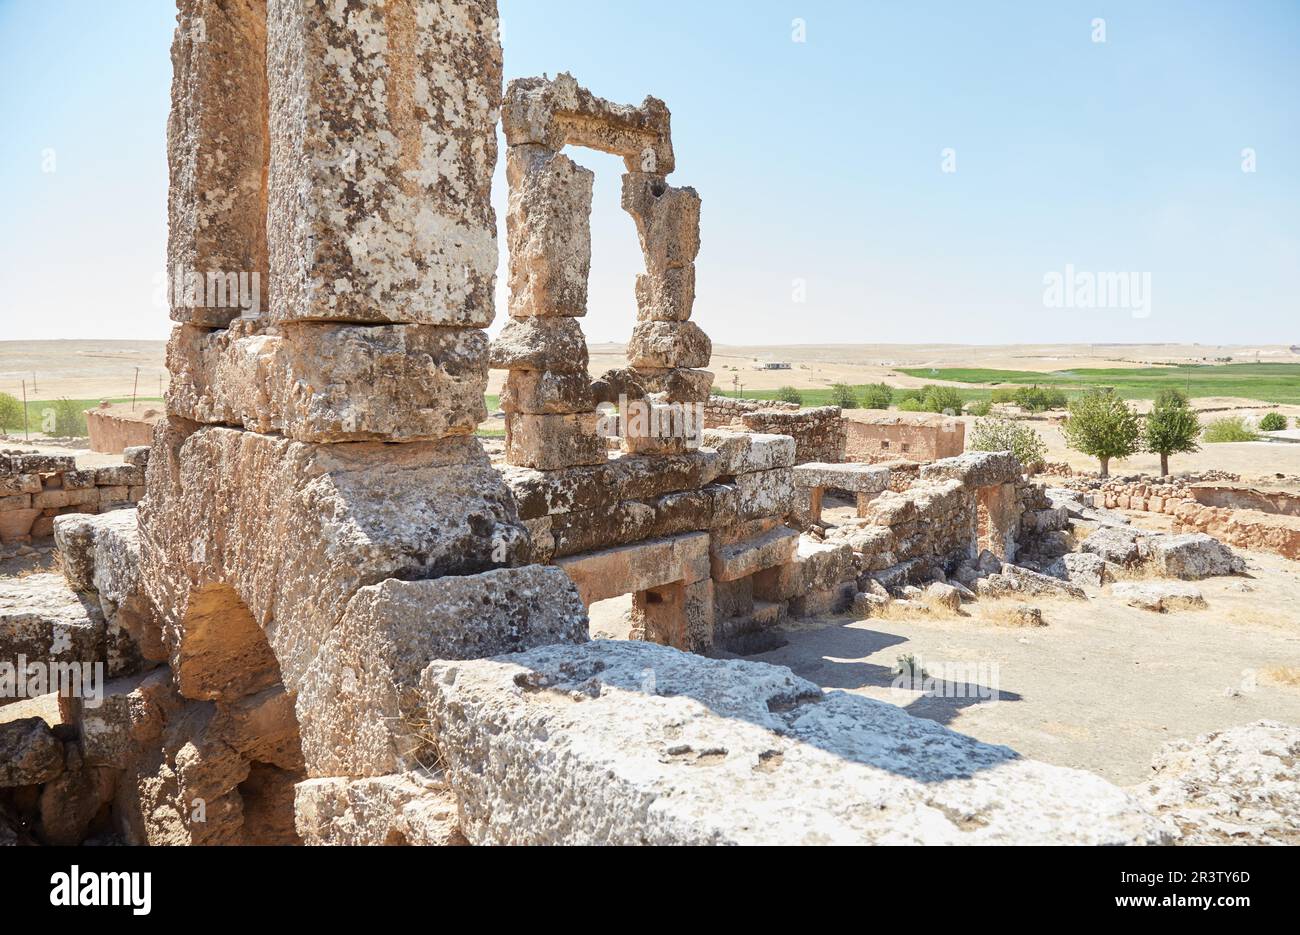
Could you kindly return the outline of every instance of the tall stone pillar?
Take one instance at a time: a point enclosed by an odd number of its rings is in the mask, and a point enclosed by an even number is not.
[[[277,735],[276,781],[296,783],[297,830],[310,842],[336,839],[323,798],[336,802],[361,777],[396,777],[433,763],[418,673],[433,659],[474,658],[550,642],[586,640],[586,615],[571,583],[560,569],[523,566],[529,546],[512,497],[472,433],[483,417],[497,250],[490,187],[496,156],[495,125],[501,101],[501,58],[495,0],[269,0],[264,11],[251,0],[182,0],[174,56],[177,66],[172,132],[171,253],[188,256],[252,250],[260,230],[271,281],[265,310],[258,318],[183,317],[169,347],[168,418],[155,435],[141,519],[142,568],[148,591],[161,613],[175,685],[188,706],[213,705],[222,724],[269,691],[289,699],[290,724]],[[208,785],[237,803],[250,768],[268,785],[257,737]],[[215,100],[219,113],[259,105],[260,142],[229,141],[230,122],[206,120]],[[188,223],[214,209],[188,165],[227,181],[216,222]],[[220,47],[200,47],[191,37],[197,16]],[[384,786],[413,795],[428,785],[395,778]],[[239,168],[221,166],[228,150],[239,155]],[[167,753],[160,769],[180,769]]]

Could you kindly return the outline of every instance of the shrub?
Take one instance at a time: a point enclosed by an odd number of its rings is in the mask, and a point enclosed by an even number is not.
[[[850,385],[842,383],[836,383],[831,386],[830,391],[831,404],[844,409],[856,409],[859,405],[858,397]]]
[[[1012,401],[1024,408],[1035,413],[1050,409],[1066,408],[1068,402],[1064,392],[1058,388],[1046,388],[1035,385],[1030,387],[1020,387],[1012,391]]]
[[[1250,428],[1241,416],[1230,416],[1221,418],[1209,423],[1204,429],[1202,437],[1206,443],[1222,443],[1252,441],[1258,440],[1258,434]]]
[[[1277,412],[1269,412],[1259,421],[1259,430],[1266,432],[1271,432],[1285,430],[1287,427],[1287,417]]]
[[[1069,403],[1069,415],[1062,428],[1068,447],[1099,459],[1101,477],[1109,477],[1109,463],[1112,458],[1123,459],[1141,450],[1141,424],[1137,413],[1109,387],[1091,387],[1082,396]]]
[[[1145,428],[1145,442],[1148,451],[1159,454],[1161,461],[1161,476],[1168,476],[1168,456],[1174,453],[1198,451],[1199,447],[1196,440],[1201,429],[1197,415],[1189,406],[1187,397],[1176,388],[1160,391],[1154,402],[1152,410],[1147,417]]]
[[[928,384],[926,387],[918,388],[908,388],[900,390],[897,395],[897,400],[900,404],[907,401],[912,400],[918,403],[922,400],[925,391],[929,389]]]
[[[866,385],[862,390],[861,404],[863,408],[874,409],[887,409],[893,403],[893,388],[882,382]]]
[[[6,393],[0,393],[0,431],[19,430],[23,429],[23,404],[15,397]]]
[[[802,397],[798,390],[790,386],[784,386],[779,388],[776,392],[775,398],[782,401],[802,405]]]
[[[898,407],[900,411],[909,412],[916,412],[925,411],[921,399],[914,397],[905,397],[899,402]]]
[[[967,413],[977,416],[982,417],[988,416],[992,407],[990,400],[974,400],[965,407]]]
[[[979,451],[1011,451],[1026,469],[1044,463],[1048,448],[1040,434],[1032,428],[1012,420],[980,418],[974,423],[968,442],[969,449]]]
[[[991,402],[994,404],[1004,404],[1016,402],[1017,389],[1000,388],[991,390]]]

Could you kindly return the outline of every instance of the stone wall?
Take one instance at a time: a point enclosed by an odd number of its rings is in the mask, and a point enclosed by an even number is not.
[[[878,462],[902,459],[917,461],[927,461],[957,456],[964,450],[965,424],[958,419],[891,414],[872,417],[857,415],[845,418],[845,457],[852,461]]]
[[[776,400],[764,400],[713,396],[709,396],[705,403],[706,428],[715,428],[737,423],[742,415],[760,410],[773,410],[787,412],[795,412],[801,408],[799,404]]]
[[[95,513],[118,509],[137,503],[143,497],[148,448],[139,447],[126,450],[124,464],[77,469],[75,456],[12,452],[0,453],[0,543],[23,542],[53,536],[54,517],[69,513]]]
[[[114,454],[123,452],[125,448],[151,445],[153,427],[163,414],[160,410],[141,406],[138,414],[119,409],[103,408],[87,410],[85,414],[91,450]]]
[[[827,406],[787,411],[764,409],[743,413],[739,418],[746,431],[768,434],[784,434],[794,438],[796,447],[796,463],[816,462],[835,463],[844,461],[845,443],[845,430],[840,407]]]

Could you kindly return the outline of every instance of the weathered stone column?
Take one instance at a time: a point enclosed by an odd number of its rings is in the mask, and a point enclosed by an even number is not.
[[[178,706],[216,706],[214,725],[244,717],[248,743],[236,750],[206,726],[193,741],[197,759],[183,764],[167,749],[148,770],[202,774],[207,794],[228,803],[224,841],[238,840],[247,775],[282,806],[297,797],[298,831],[310,842],[341,839],[326,802],[348,797],[356,777],[398,777],[431,762],[415,685],[420,669],[434,659],[471,658],[549,642],[586,640],[586,618],[573,586],[559,568],[519,567],[530,550],[511,495],[472,434],[483,417],[497,248],[490,192],[501,91],[501,57],[495,0],[375,0],[338,4],[315,0],[268,0],[263,28],[251,2],[182,2],[172,125],[204,128],[207,103],[248,85],[264,66],[257,146],[238,144],[242,181],[257,177],[256,198],[217,171],[229,234],[215,238],[248,254],[249,230],[260,231],[272,276],[269,304],[257,321],[186,317],[169,344],[168,420],[156,432],[141,517],[141,571],[161,616]],[[219,120],[209,135],[173,132],[172,247],[202,254],[205,183],[186,174],[189,163],[215,173],[227,143]],[[249,712],[268,691],[288,700],[274,738],[262,736]],[[386,822],[404,810],[400,796],[362,837],[386,840]],[[383,784],[393,795],[425,795],[428,785],[397,778]],[[186,829],[185,775],[171,795],[178,825]],[[205,51],[190,35],[201,13],[208,37],[227,44]],[[256,102],[252,90],[228,105]]]
[[[593,173],[540,144],[524,143],[508,148],[507,175],[510,191],[507,225],[511,319],[493,345],[492,365],[509,370],[501,404],[506,413],[506,454],[508,463],[546,470],[602,462],[606,458],[604,440],[597,434],[595,404],[587,371],[588,355],[584,336],[576,319],[585,315],[590,264],[590,219]]]

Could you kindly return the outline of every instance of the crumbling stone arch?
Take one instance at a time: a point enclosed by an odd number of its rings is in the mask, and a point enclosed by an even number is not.
[[[655,393],[659,404],[703,404],[713,380],[706,370],[712,347],[705,333],[689,320],[694,300],[694,261],[699,249],[699,197],[694,189],[673,187],[665,178],[675,168],[668,108],[652,96],[636,107],[610,103],[581,88],[571,75],[513,80],[507,88],[502,114],[507,144],[510,321],[493,346],[493,366],[510,370],[501,404],[506,413],[507,462],[545,470],[604,462],[606,445],[597,432],[596,405]],[[635,282],[639,318],[628,345],[628,367],[589,384],[585,338],[576,319],[585,316],[591,245],[590,220],[593,174],[559,152],[566,145],[584,146],[622,157],[625,165],[621,202],[634,219],[646,266]],[[620,427],[625,449],[645,453],[681,453],[686,438],[642,434],[631,424]]]

